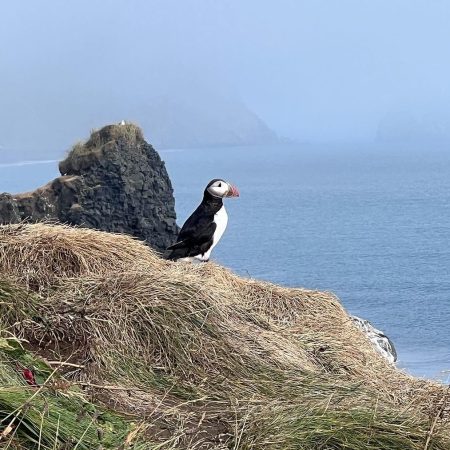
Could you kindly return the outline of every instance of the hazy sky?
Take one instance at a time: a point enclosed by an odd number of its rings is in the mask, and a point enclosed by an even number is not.
[[[222,95],[239,97],[281,135],[308,140],[373,139],[379,119],[391,111],[413,108],[450,110],[450,0],[192,0],[84,0],[71,1],[21,0],[2,3],[0,7],[0,143],[20,140],[25,146],[44,142],[49,132],[71,142],[74,122],[84,137],[90,128],[127,116],[136,104],[144,105],[152,96],[167,92],[180,92],[194,85],[207,87]]]

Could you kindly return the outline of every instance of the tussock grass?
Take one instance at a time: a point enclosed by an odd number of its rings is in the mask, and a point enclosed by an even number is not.
[[[102,152],[107,151],[111,148],[115,148],[117,143],[123,142],[128,147],[133,146],[143,141],[143,134],[141,129],[136,125],[132,123],[127,123],[124,125],[109,125],[104,127],[99,130],[92,130],[90,137],[86,142],[78,142],[71,148],[64,160],[60,162],[59,167],[62,174],[73,173],[78,174],[80,170],[91,165],[96,158],[100,159]]]
[[[0,227],[0,267],[1,273],[13,276],[20,277],[31,290],[47,289],[59,279],[64,278],[78,277],[89,274],[101,275],[114,271],[119,271],[138,261],[144,261],[148,264],[152,264],[157,258],[156,254],[148,250],[146,246],[136,245],[129,245],[132,240],[127,236],[102,233],[87,229],[82,231],[64,226],[55,226],[38,224],[31,226],[22,224],[6,227]]]
[[[160,448],[225,449],[343,449],[442,450],[450,448],[450,429],[448,423],[447,393],[443,386],[407,376],[388,364],[373,349],[370,343],[353,324],[333,294],[307,290],[283,288],[272,284],[239,277],[212,263],[195,265],[165,261],[149,248],[130,237],[56,225],[36,224],[0,227],[0,319],[4,335],[26,340],[25,348],[50,361],[65,363],[57,374],[82,396],[117,415],[145,422],[139,437],[160,444]]]

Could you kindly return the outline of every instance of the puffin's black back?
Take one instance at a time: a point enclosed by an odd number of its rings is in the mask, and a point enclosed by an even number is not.
[[[185,222],[178,236],[176,243],[167,248],[171,251],[167,258],[173,260],[187,257],[192,257],[206,253],[213,243],[213,238],[216,227],[214,220],[214,215],[222,208],[223,204],[222,198],[215,197],[210,194],[206,188],[204,192],[204,196],[202,202]],[[207,187],[215,181],[213,180]]]

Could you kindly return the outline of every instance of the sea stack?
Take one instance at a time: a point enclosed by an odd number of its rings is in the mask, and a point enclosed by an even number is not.
[[[88,141],[75,145],[64,160],[59,165],[61,176],[32,192],[14,195],[8,194],[0,194],[0,223],[35,222],[46,220],[55,220],[64,223],[113,232],[126,233],[146,241],[149,246],[162,251],[175,240],[178,230],[176,223],[175,205],[172,186],[163,161],[153,147],[145,141],[141,129],[133,124],[126,123],[125,125],[110,125],[92,133]]]

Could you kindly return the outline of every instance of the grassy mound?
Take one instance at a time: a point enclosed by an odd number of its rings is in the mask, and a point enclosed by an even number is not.
[[[450,449],[450,427],[448,423],[447,391],[443,386],[407,376],[385,362],[356,327],[333,295],[304,289],[290,289],[239,277],[212,263],[196,265],[163,261],[150,249],[129,237],[61,226],[37,225],[0,226],[0,342],[0,441],[19,448],[40,448],[257,449],[446,450]],[[35,368],[39,387],[27,385],[19,367]]]
[[[124,125],[108,125],[98,130],[93,130],[89,139],[85,142],[79,142],[72,147],[67,156],[59,165],[60,171],[63,174],[69,171],[76,174],[80,169],[90,166],[93,158],[101,157],[102,153],[111,146],[115,146],[117,141],[120,140],[130,146],[135,146],[138,142],[142,142],[144,139],[142,131],[138,126],[132,123],[127,123]]]

